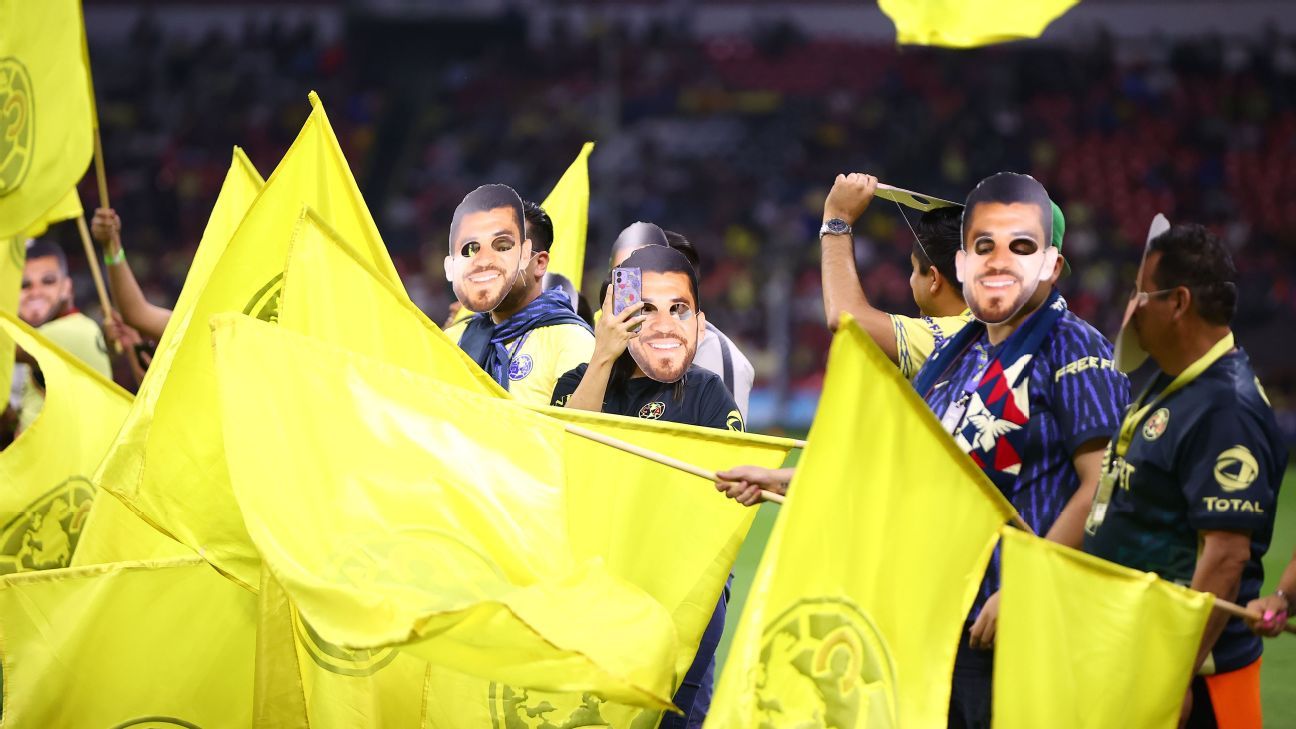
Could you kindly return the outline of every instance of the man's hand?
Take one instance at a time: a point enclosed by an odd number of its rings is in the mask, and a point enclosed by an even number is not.
[[[91,222],[91,229],[92,237],[104,247],[107,253],[114,253],[121,248],[121,222],[119,217],[112,208],[97,208]]]
[[[853,225],[867,208],[873,198],[878,182],[876,177],[860,173],[852,173],[848,175],[839,174],[825,201],[824,208],[824,221],[835,218],[843,220],[847,223]]]
[[[595,344],[590,364],[597,362],[610,366],[626,349],[630,341],[640,335],[639,327],[648,317],[637,313],[643,308],[643,302],[639,301],[628,307],[619,314],[612,314],[612,287],[609,287],[602,306],[602,314],[595,326]]]
[[[790,477],[786,469],[773,470],[755,466],[740,466],[718,473],[715,486],[718,491],[746,506],[758,505],[761,501],[761,491],[763,490],[785,495]]]
[[[1285,597],[1276,594],[1266,596],[1249,602],[1246,606],[1248,610],[1260,612],[1264,618],[1258,621],[1247,619],[1246,623],[1253,632],[1266,637],[1277,637],[1282,634],[1287,621],[1290,604]]]
[[[970,647],[974,649],[993,649],[996,634],[999,594],[997,592],[990,596],[970,630]]]

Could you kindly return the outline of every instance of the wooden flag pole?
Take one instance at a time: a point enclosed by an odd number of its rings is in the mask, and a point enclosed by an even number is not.
[[[697,467],[685,462],[595,431],[565,423],[564,426],[567,432],[638,456],[646,459],[687,473],[712,482],[718,481],[716,473]],[[784,503],[784,496],[767,490],[761,490],[760,495],[762,500],[780,504]]]
[[[111,208],[110,204],[106,179],[106,172],[102,144],[98,124],[96,123],[94,127],[94,158],[100,205],[103,208]]]
[[[112,310],[97,257],[91,239],[90,234],[83,215],[78,215],[76,219],[77,225],[91,272],[105,321],[111,316]],[[114,339],[113,346],[115,353],[121,354],[122,350],[120,343]]]
[[[1261,613],[1247,609],[1232,602],[1216,598],[1214,604],[1215,608],[1231,616],[1246,619],[1260,621],[1263,617]],[[1296,634],[1296,627],[1289,623],[1284,625],[1284,632],[1294,634]]]

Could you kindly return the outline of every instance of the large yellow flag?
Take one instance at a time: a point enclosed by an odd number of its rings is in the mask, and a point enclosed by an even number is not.
[[[0,577],[0,632],[3,636],[4,727],[134,727],[138,726],[201,727],[251,726],[256,597],[220,576],[198,557],[159,562],[133,562]]]
[[[594,147],[595,142],[586,142],[575,159],[541,205],[551,218],[554,228],[554,238],[551,249],[548,270],[553,273],[561,274],[571,280],[576,290],[580,291],[584,272],[590,190],[589,182],[588,159]]]
[[[37,224],[74,187],[86,171],[92,152],[93,106],[89,74],[83,47],[84,27],[79,0],[0,0],[0,205],[0,239],[8,239]]]
[[[1014,514],[1012,508],[942,430],[928,408],[864,332],[849,318],[834,338],[822,398],[805,451],[759,567],[706,726],[717,727],[821,725],[916,729],[946,727],[950,680],[960,632],[1001,527]]]
[[[672,677],[675,631],[667,611],[640,590],[611,576],[596,560],[580,560],[571,545],[568,500],[594,494],[573,495],[562,452],[564,435],[560,424],[495,398],[478,395],[243,317],[214,318],[214,345],[230,475],[249,532],[268,567],[300,611],[303,620],[326,641],[349,648],[377,649],[397,644],[429,661],[514,685],[555,690],[592,690],[639,706],[666,706]]]
[[[995,729],[1032,729],[1043,726],[1073,729],[1125,726],[1152,729],[1175,729],[1201,638],[1215,596],[1195,591],[1006,527],[1003,534],[1001,603],[996,636],[993,719]]]
[[[35,421],[0,455],[0,544],[0,574],[68,566],[96,496],[93,475],[131,404],[130,395],[77,359],[69,355],[8,312],[0,311],[0,340],[22,348],[38,363],[46,391],[45,405]]]
[[[218,569],[254,591],[260,579],[259,560],[249,540],[231,493],[222,442],[207,321],[218,312],[242,312],[271,322],[277,318],[284,263],[295,224],[304,205],[310,205],[394,285],[400,287],[396,272],[352,177],[319,99],[311,94],[313,110],[287,154],[248,209],[218,260],[212,265],[205,285],[194,297],[192,311],[179,322],[173,317],[168,334],[174,341],[159,352],[127,420],[102,469],[102,483],[159,528],[205,556]]]
[[[1039,37],[1050,23],[1076,4],[1080,0],[1034,0],[1030,2],[1019,2],[1015,0],[879,0],[879,7],[897,26],[897,43],[965,48]]]

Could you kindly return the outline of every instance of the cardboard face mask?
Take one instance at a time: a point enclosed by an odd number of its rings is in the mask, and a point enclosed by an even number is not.
[[[636,365],[648,377],[661,383],[674,383],[684,376],[694,360],[700,336],[705,326],[705,317],[697,308],[694,292],[695,282],[690,264],[679,252],[663,246],[652,245],[636,251],[621,264],[627,267],[642,267],[642,300],[644,304],[641,313],[646,316],[638,336],[630,341],[627,348]]]
[[[1152,240],[1169,230],[1171,226],[1167,218],[1158,212],[1150,225],[1133,293],[1127,306],[1121,328],[1115,340],[1114,362],[1118,370],[1127,374],[1136,371],[1146,360],[1149,356],[1142,346],[1132,319],[1137,309],[1137,296],[1139,292],[1139,284],[1143,281],[1149,247]]]
[[[513,288],[531,260],[531,242],[525,239],[521,200],[512,189],[502,185],[486,185],[468,194],[456,210],[451,227],[450,253],[445,260],[445,272],[461,305],[473,312],[488,312],[496,309]]]
[[[1031,177],[1009,173],[1000,173],[979,184],[968,197],[963,220],[963,247],[956,255],[956,268],[966,302],[973,315],[982,323],[997,324],[1009,321],[1028,305],[1040,285],[1052,279],[1059,256],[1058,249],[1051,245],[1051,204],[1044,189]]]

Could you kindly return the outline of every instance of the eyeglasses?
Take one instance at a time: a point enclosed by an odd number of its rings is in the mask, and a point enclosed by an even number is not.
[[[1140,308],[1146,304],[1152,297],[1161,297],[1169,294],[1177,290],[1182,287],[1173,287],[1175,288],[1164,289],[1150,292],[1144,291],[1132,291],[1130,300],[1135,308]]]

